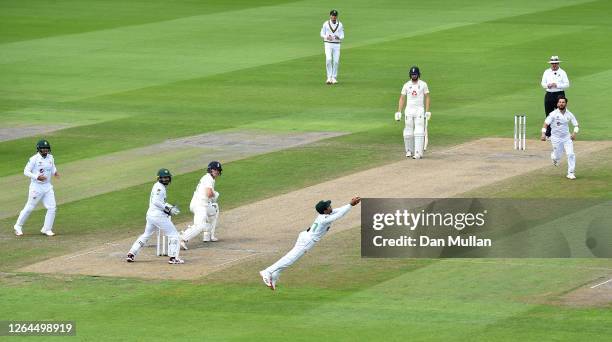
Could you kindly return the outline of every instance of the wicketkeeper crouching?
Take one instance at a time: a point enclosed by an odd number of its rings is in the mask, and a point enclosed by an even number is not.
[[[150,197],[149,208],[146,215],[146,225],[144,233],[135,241],[127,255],[126,262],[134,262],[136,256],[141,248],[145,246],[150,237],[155,233],[157,229],[161,229],[168,238],[168,248],[169,264],[183,264],[185,261],[179,258],[179,235],[174,225],[171,220],[171,216],[181,213],[177,207],[166,202],[166,188],[171,182],[172,175],[168,169],[163,168],[158,171],[157,181],[153,186]]]

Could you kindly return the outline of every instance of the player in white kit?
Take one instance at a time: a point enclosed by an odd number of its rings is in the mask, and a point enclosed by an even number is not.
[[[215,184],[216,178],[220,176],[223,170],[220,162],[216,161],[212,161],[208,165],[206,174],[201,179],[194,192],[190,205],[190,209],[194,216],[193,224],[180,235],[181,245],[182,249],[187,249],[187,242],[203,232],[203,242],[218,241],[215,232],[219,214],[219,207],[218,203],[219,194],[215,189]]]
[[[53,188],[51,181],[52,176],[59,177],[51,151],[51,146],[48,141],[43,139],[36,143],[37,153],[30,158],[24,169],[24,175],[31,179],[28,196],[28,201],[19,215],[16,223],[14,226],[15,235],[19,236],[23,235],[22,228],[28,218],[39,202],[41,201],[47,210],[45,217],[44,224],[41,230],[42,234],[49,236],[55,235],[52,230],[56,212],[56,202]]]
[[[398,109],[395,115],[395,120],[399,122],[405,105],[405,127],[403,132],[406,154],[407,158],[419,159],[423,157],[423,154],[427,147],[427,123],[431,116],[431,112],[429,111],[430,103],[428,84],[420,79],[420,71],[418,67],[414,66],[410,68],[409,73],[411,80],[405,83],[401,91],[398,105]]]
[[[298,260],[320,240],[329,230],[333,222],[341,218],[349,212],[351,207],[360,203],[361,198],[357,196],[351,199],[350,203],[334,210],[331,206],[331,201],[321,201],[316,204],[315,209],[319,214],[311,226],[306,230],[301,232],[293,248],[284,256],[275,263],[264,270],[259,272],[265,284],[274,291],[281,272],[286,268],[290,266]]]
[[[567,179],[575,179],[575,167],[576,161],[573,147],[573,143],[579,130],[579,125],[575,117],[567,108],[568,99],[563,96],[559,96],[557,102],[557,109],[550,113],[544,122],[542,130],[541,140],[545,142],[547,128],[551,127],[551,134],[550,138],[553,149],[551,157],[554,166],[558,166],[564,150],[567,156],[568,166]],[[569,134],[569,125],[570,121],[573,127],[573,132]]]
[[[167,196],[166,190],[171,181],[172,175],[168,169],[163,168],[158,171],[157,182],[153,185],[150,197],[149,208],[146,215],[146,224],[144,233],[135,241],[127,255],[126,262],[134,262],[136,256],[141,248],[145,246],[150,237],[155,233],[157,229],[161,229],[168,238],[168,248],[169,264],[183,264],[185,261],[179,258],[179,235],[174,225],[171,220],[171,217],[181,213],[177,207],[166,202]]]
[[[326,60],[326,76],[327,74],[326,84],[334,84],[338,83],[337,78],[339,66],[340,52],[340,47],[341,43],[344,38],[344,31],[343,24],[337,19],[338,15],[338,10],[330,10],[330,19],[324,22],[320,32],[320,36],[324,41],[324,45]]]

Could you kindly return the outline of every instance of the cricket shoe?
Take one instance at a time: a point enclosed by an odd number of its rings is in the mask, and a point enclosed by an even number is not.
[[[188,248],[186,242],[187,241],[181,240],[180,241],[180,248],[183,250],[188,250]]]
[[[575,177],[574,173],[568,173],[566,177],[567,178],[571,180],[576,179],[576,175]]]
[[[201,241],[206,242],[210,242],[211,240],[211,234],[207,232],[206,232],[204,233],[203,234],[203,240]]]
[[[220,240],[216,237],[217,236],[212,235],[211,234],[210,241],[212,242],[216,242]]]
[[[332,78],[331,80],[331,84],[337,84],[338,82],[336,78]]]
[[[177,257],[173,257],[169,259],[168,263],[171,264],[184,264],[185,262],[184,260]]]
[[[332,79],[331,78],[327,78],[326,83],[326,84],[330,85],[328,84],[332,84]]]
[[[128,253],[126,257],[126,262],[131,263],[131,262],[135,262],[135,255],[131,253]]]
[[[40,232],[45,235],[51,237],[49,236],[54,236],[55,234],[54,232],[50,230],[45,230],[43,227]]]
[[[22,227],[16,224],[15,226],[14,224],[14,229],[16,237],[17,236],[21,236],[23,235],[22,228]]]
[[[275,289],[272,286],[272,281],[269,274],[264,270],[263,270],[258,273],[260,274],[265,285],[273,290]]]
[[[412,152],[407,152],[405,156],[407,157],[405,158],[412,158]]]
[[[413,157],[412,158],[416,160],[417,159],[421,159],[422,157],[419,153],[415,153]]]

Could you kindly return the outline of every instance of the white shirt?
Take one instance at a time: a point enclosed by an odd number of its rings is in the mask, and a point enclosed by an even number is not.
[[[411,80],[405,83],[401,91],[401,94],[406,96],[406,108],[410,107],[413,108],[417,107],[424,108],[424,100],[425,94],[429,94],[429,91],[427,83],[419,79],[416,83]]]
[[[35,153],[29,160],[24,169],[24,175],[31,179],[31,185],[35,185],[45,187],[52,187],[51,182],[51,178],[57,171],[54,161],[53,155],[49,154],[45,157],[41,157],[40,153]],[[44,175],[46,178],[46,180],[42,181],[37,180],[39,175]]]
[[[196,205],[203,206],[207,206],[211,202],[215,200],[213,198],[209,198],[207,193],[206,188],[211,188],[214,192],[215,180],[210,173],[206,173],[200,180],[193,195],[192,199],[192,203]]]
[[[314,222],[310,227],[308,233],[312,234],[311,235],[313,241],[319,241],[329,230],[333,222],[339,219],[348,213],[351,208],[351,204],[346,205],[341,207],[333,210],[329,215],[323,214],[318,215]]]
[[[548,117],[546,118],[545,123],[551,127],[551,142],[560,141],[570,139],[569,127],[568,123],[571,122],[574,127],[579,125],[574,115],[566,108],[565,112],[563,113],[558,109],[550,113]]]
[[[166,187],[158,181],[153,186],[150,197],[149,207],[147,212],[147,216],[169,216],[164,211],[166,204]]]
[[[335,43],[340,43],[344,38],[344,29],[342,23],[338,20],[336,20],[336,24],[332,23],[330,19],[324,22],[320,32],[320,35],[324,42]],[[331,40],[328,39],[328,35],[332,36]],[[338,35],[338,39],[334,38]]]
[[[560,68],[554,72],[551,68],[545,70],[542,78],[541,85],[547,92],[557,92],[562,91],[569,88],[570,84],[569,80],[565,71]],[[549,89],[547,85],[551,83],[556,83],[557,86]]]

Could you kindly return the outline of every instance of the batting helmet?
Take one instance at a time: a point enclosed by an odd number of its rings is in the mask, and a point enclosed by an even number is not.
[[[40,152],[40,150],[44,148],[48,149],[49,153],[51,150],[51,146],[50,144],[47,140],[43,139],[42,139],[37,142],[36,147],[37,151]]]
[[[216,170],[221,174],[223,169],[221,163],[217,161],[213,161],[208,164],[207,171],[209,173],[211,173],[212,170]]]
[[[333,8],[330,12],[330,16],[338,16],[338,11],[334,9]]]
[[[410,76],[415,75],[419,76],[420,78],[420,69],[416,66],[412,66],[410,69],[409,74]]]
[[[157,174],[158,178],[158,181],[164,185],[166,185],[170,184],[172,176],[171,172],[167,169],[165,168],[163,168],[159,170]]]

